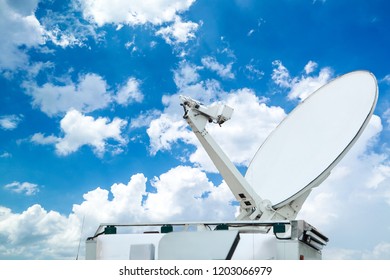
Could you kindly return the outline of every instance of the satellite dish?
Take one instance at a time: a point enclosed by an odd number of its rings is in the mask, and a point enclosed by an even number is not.
[[[343,157],[357,140],[368,123],[375,107],[378,95],[377,82],[373,74],[366,71],[356,71],[344,75],[332,81],[319,89],[301,103],[284,119],[259,148],[248,168],[245,177],[248,182],[259,196],[269,199],[275,209],[280,208],[303,195],[314,187],[318,186],[330,173],[332,169]]]

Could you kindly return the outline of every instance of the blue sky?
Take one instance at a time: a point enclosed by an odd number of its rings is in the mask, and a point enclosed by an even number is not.
[[[388,144],[390,117],[390,67],[389,4],[385,1],[336,1],[332,0],[272,1],[238,0],[234,1],[170,0],[149,1],[49,0],[0,0],[0,116],[0,259],[75,259],[83,221],[82,238],[92,235],[101,222],[124,222],[234,219],[236,211],[231,194],[182,118],[179,94],[189,95],[208,104],[221,100],[235,109],[233,119],[221,128],[210,127],[209,131],[243,173],[257,149],[271,131],[297,104],[323,84],[349,71],[364,69],[372,72],[378,80],[379,98],[375,112],[364,134],[327,180],[311,194],[298,218],[306,219],[331,238],[323,257],[331,259],[390,259],[390,169]]]

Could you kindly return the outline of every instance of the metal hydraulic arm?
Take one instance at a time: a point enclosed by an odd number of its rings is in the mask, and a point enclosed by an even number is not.
[[[199,102],[188,97],[180,96],[185,113],[184,118],[190,126],[204,148],[229,187],[240,204],[241,213],[237,219],[244,220],[256,220],[262,217],[262,220],[269,219],[273,216],[274,212],[271,205],[270,201],[261,199],[256,193],[215,141],[207,131],[205,127],[208,122],[212,122],[220,125],[229,120],[234,110],[227,105],[217,105],[206,107]]]
[[[277,209],[273,208],[272,204],[269,200],[263,199],[255,192],[250,184],[246,180],[212,137],[205,128],[208,123],[213,123],[221,125],[232,117],[233,110],[230,106],[219,104],[207,107],[203,105],[198,101],[186,96],[180,96],[181,104],[184,109],[184,118],[190,126],[223,178],[237,200],[240,204],[240,215],[236,218],[239,220],[259,220],[263,221],[270,220],[277,220],[294,219],[311,191],[307,191],[297,198],[289,203]]]

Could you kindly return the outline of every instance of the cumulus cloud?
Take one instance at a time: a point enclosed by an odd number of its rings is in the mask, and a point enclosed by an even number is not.
[[[191,21],[183,22],[180,17],[176,17],[174,23],[169,26],[160,28],[156,33],[156,35],[159,35],[163,37],[166,42],[167,43],[171,45],[175,45],[183,43],[187,43],[190,40],[196,38],[195,33],[197,30],[199,26],[200,25]]]
[[[72,108],[82,112],[86,113],[105,108],[110,104],[115,101],[119,104],[123,105],[127,105],[134,102],[141,102],[143,99],[143,95],[139,88],[139,82],[135,77],[130,77],[125,85],[119,87],[117,93],[113,93],[104,78],[99,75],[92,73],[79,76],[77,83],[68,80],[64,83],[60,85],[56,85],[51,83],[46,83],[40,87],[33,82],[25,82],[23,85],[28,95],[32,96],[32,105],[41,109],[40,110],[50,116],[60,115],[66,112]]]
[[[74,109],[71,110],[69,110],[60,123],[61,129],[64,135],[63,137],[49,136],[45,136],[40,133],[35,134],[31,137],[31,141],[34,143],[43,145],[54,144],[56,149],[57,154],[65,156],[77,151],[81,147],[85,145],[92,147],[95,154],[101,156],[105,153],[109,145],[108,141],[114,141],[118,144],[111,144],[110,148],[115,148],[116,151],[126,144],[126,140],[122,135],[122,129],[127,125],[127,121],[115,117],[110,123],[109,119],[100,117],[96,119],[90,116],[86,116]]]
[[[12,130],[16,129],[19,124],[22,120],[22,116],[20,115],[3,115],[5,116],[0,116],[0,128],[4,130]]]
[[[78,0],[80,10],[82,11],[84,18],[96,24],[100,27],[106,24],[112,24],[117,25],[118,30],[122,28],[124,24],[132,26],[143,25],[149,24],[158,28],[155,34],[162,37],[168,44],[175,46],[186,43],[190,40],[196,38],[195,34],[200,24],[190,21],[183,21],[180,15],[191,7],[195,0],[158,0],[134,1],[118,0],[109,2],[93,0]],[[137,49],[133,48],[133,51]]]
[[[186,166],[178,166],[159,176],[152,180],[152,184],[157,190],[157,194],[149,193],[145,206],[149,213],[151,220],[181,220],[186,217],[197,220],[202,220],[234,218],[235,208],[229,204],[234,198],[227,186],[223,184],[217,187],[208,179],[206,174],[199,169]],[[202,198],[202,195],[207,193],[207,198]]]
[[[309,95],[328,82],[329,82],[332,77],[333,73],[331,69],[327,67],[321,69],[317,76],[310,76],[314,71],[317,67],[317,62],[309,61],[304,68],[305,74],[300,76],[292,77],[289,72],[287,68],[283,65],[281,61],[277,60],[273,62],[274,70],[273,68],[272,78],[275,84],[285,89],[289,90],[287,97],[291,100],[299,99],[301,101],[307,98]]]
[[[35,133],[31,138],[31,142],[42,145],[56,144],[57,143],[62,140],[60,138],[52,135],[48,136],[43,135],[45,134],[39,133]]]
[[[8,208],[0,206],[0,240],[2,241],[0,247],[0,259],[16,258],[27,259],[74,259],[77,253],[78,240],[80,236],[80,222],[78,218],[73,215],[66,217],[55,211],[47,211],[41,206],[36,203],[21,213],[14,213]]]
[[[232,72],[232,67],[233,63],[230,63],[225,66],[225,65],[218,63],[216,59],[214,57],[206,56],[207,57],[203,57],[201,61],[204,67],[213,71],[217,73],[220,77],[225,78],[233,79],[236,77],[235,76]]]
[[[199,81],[200,77],[198,70],[202,68],[184,60],[179,63],[179,67],[174,72],[174,81],[177,87],[180,89],[184,88]]]
[[[146,193],[146,186],[147,178],[141,173],[132,175],[128,183],[114,183],[109,190],[97,188],[84,194],[82,203],[73,205],[72,212],[68,215],[63,215],[55,211],[47,211],[41,206],[36,204],[21,213],[14,213],[8,208],[0,206],[0,240],[2,240],[0,247],[0,258],[15,257],[27,259],[74,259],[77,253],[78,242],[81,238],[83,243],[88,236],[92,236],[100,223],[109,222],[118,223],[141,222],[161,222],[169,220],[222,220],[233,219],[236,207],[231,205],[230,201],[234,198],[225,184],[216,186],[208,180],[207,175],[198,169],[186,166],[176,166],[152,180],[152,185],[156,188],[156,192]],[[84,251],[80,251],[80,258],[84,257]],[[81,236],[81,224],[84,219],[84,224]]]
[[[126,84],[119,89],[115,97],[117,103],[123,105],[127,105],[134,102],[142,102],[142,101],[144,97],[139,87],[140,87],[140,82],[136,79],[134,77],[130,77],[132,78],[129,78]]]
[[[307,75],[313,72],[318,66],[319,65],[315,62],[311,61],[309,61],[305,66],[304,68],[305,72]]]
[[[40,110],[50,116],[64,113],[71,108],[73,108],[83,112],[89,112],[106,107],[111,101],[111,96],[108,90],[108,86],[105,80],[100,75],[90,73],[79,77],[79,80],[77,84],[70,81],[63,85],[55,85],[51,83],[47,83],[41,86],[36,85],[35,83],[29,82],[24,83],[27,93],[32,96],[33,100],[32,102],[33,106],[40,108]]]
[[[118,24],[139,25],[149,23],[156,25],[160,25],[163,23],[173,21],[177,15],[189,9],[196,0],[156,0],[136,1],[118,0],[109,2],[105,1],[91,0],[78,0],[78,2],[85,18],[95,23],[99,26],[103,26],[105,24]]]
[[[274,68],[272,74],[272,79],[274,82],[276,84],[281,87],[286,88],[290,87],[290,85],[292,81],[290,74],[287,68],[283,65],[281,61],[277,60],[275,61],[273,61],[272,64]]]
[[[5,39],[1,40],[0,45],[0,70],[15,70],[19,68],[24,68],[28,63],[28,56],[25,48],[21,48],[21,46],[28,48],[37,47],[45,42],[44,33],[45,35],[44,29],[39,22],[35,15],[35,11],[39,1],[37,0],[27,1],[14,1],[0,0],[0,37]]]
[[[99,187],[90,191],[83,195],[84,201],[80,204],[75,204],[73,207],[73,212],[79,217],[85,216],[86,226],[86,230],[89,234],[93,234],[96,229],[98,224],[105,222],[122,222],[127,221],[138,222],[142,219],[147,219],[145,210],[142,204],[143,196],[146,195],[146,183],[147,179],[142,173],[132,175],[128,183],[116,183],[111,186],[110,190],[103,189]],[[110,199],[110,194],[113,199]]]
[[[25,195],[30,196],[35,195],[39,190],[38,185],[33,183],[25,182],[22,183],[18,182],[15,181],[15,182],[8,184],[4,186],[5,189],[15,193],[20,193],[18,194],[24,193]]]
[[[180,140],[188,144],[191,143],[195,143],[195,138],[192,133],[187,130],[187,124],[182,120],[168,114],[161,114],[161,116],[157,119],[152,120],[147,130],[147,133],[150,139],[150,153],[153,155],[160,151],[166,150],[170,150],[172,144],[176,143]]]

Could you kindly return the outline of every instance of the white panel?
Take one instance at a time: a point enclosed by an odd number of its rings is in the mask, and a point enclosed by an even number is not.
[[[155,248],[154,244],[131,244],[130,247],[130,255],[129,259],[132,260],[154,260],[155,258]]]
[[[154,255],[156,256],[158,253],[158,244],[160,240],[164,234],[109,234],[97,237],[96,259],[109,260],[126,260],[130,257],[129,253],[131,249],[131,245],[144,244],[153,244],[156,251]]]
[[[218,231],[183,232],[172,232],[165,235],[161,240],[159,244],[158,259],[163,260],[177,260],[181,259],[188,260],[226,260],[230,253],[234,252],[239,236],[238,231],[230,230],[220,230]]]

